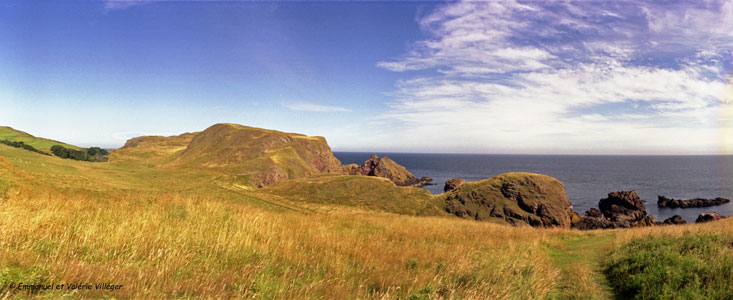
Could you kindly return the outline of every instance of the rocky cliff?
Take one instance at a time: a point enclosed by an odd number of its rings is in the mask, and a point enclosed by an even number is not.
[[[409,186],[425,184],[433,180],[426,176],[422,180],[417,178],[404,167],[398,164],[386,156],[379,158],[376,154],[372,154],[360,167],[353,164],[344,166],[344,171],[351,175],[373,176],[387,178],[399,186]]]
[[[459,217],[520,225],[527,225],[539,227],[570,227],[570,215],[572,211],[572,206],[565,192],[564,185],[556,179],[545,175],[529,173],[505,173],[486,180],[465,183],[459,186],[454,190],[443,194],[446,211]]]

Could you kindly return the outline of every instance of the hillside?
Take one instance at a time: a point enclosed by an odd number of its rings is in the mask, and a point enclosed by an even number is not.
[[[445,210],[459,217],[480,220],[488,220],[516,225],[526,225],[548,227],[555,226],[569,228],[572,206],[566,194],[564,185],[556,179],[545,175],[529,173],[506,173],[487,179],[463,184],[455,190],[445,193],[441,198],[445,204]]]
[[[6,140],[13,141],[22,142],[33,147],[38,150],[48,152],[53,145],[59,145],[63,146],[67,148],[75,149],[79,149],[80,147],[75,146],[64,143],[57,141],[45,138],[36,137],[28,133],[5,126],[0,126],[0,140]]]
[[[185,150],[188,145],[197,133],[185,133],[180,135],[167,137],[159,136],[145,136],[133,138],[127,141],[122,148],[112,151],[109,156],[109,161],[133,161],[153,166],[158,166],[163,164],[174,157],[181,152]]]
[[[247,185],[259,187],[270,185],[280,181],[322,174],[343,174],[340,162],[333,155],[330,148],[323,137],[310,137],[304,135],[250,127],[234,124],[216,124],[199,133],[189,133],[172,137],[142,137],[129,140],[124,147],[110,154],[110,160],[133,160],[170,168],[179,168],[206,169],[224,174],[237,176],[239,180]]]
[[[298,159],[308,163],[305,143],[298,140],[313,141],[312,150],[327,144],[321,139],[222,124],[191,146],[203,132],[169,137],[138,137],[111,154],[109,163],[97,163],[60,159],[0,144],[0,298],[96,298],[345,299],[579,299],[657,298],[723,299],[733,291],[733,261],[730,257],[730,246],[733,242],[733,219],[693,225],[581,231],[567,229],[501,225],[511,220],[490,213],[510,207],[518,216],[513,222],[564,222],[540,217],[535,212],[568,209],[562,183],[545,175],[513,172],[480,181],[464,183],[456,190],[436,196],[416,187],[400,187],[384,178],[318,172],[255,189],[235,171],[252,160],[245,157],[265,141],[296,154]],[[19,283],[106,283],[121,285],[119,289],[59,290],[27,291],[9,287]],[[478,222],[471,212],[488,212],[489,222]],[[256,145],[236,151],[237,140]],[[274,166],[281,166],[268,150],[264,152]],[[242,160],[225,157],[240,154]],[[553,203],[557,207],[541,207]]]

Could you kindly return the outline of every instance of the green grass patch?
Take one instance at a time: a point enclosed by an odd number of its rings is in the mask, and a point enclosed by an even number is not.
[[[79,149],[79,147],[75,146],[49,139],[36,137],[32,135],[25,132],[14,129],[10,127],[0,126],[0,140],[5,140],[17,142],[22,142],[27,145],[31,146],[38,150],[47,151],[54,145],[59,145],[63,146],[67,148],[75,149]]]
[[[625,299],[733,299],[733,242],[730,238],[707,234],[688,234],[679,237],[663,236],[638,238],[613,250],[609,256],[605,270],[606,275],[621,297]]]
[[[555,264],[561,271],[562,280],[558,284],[557,289],[550,299],[611,299],[612,291],[602,272],[601,261],[615,237],[613,233],[601,233],[599,234],[586,234],[575,236],[560,235],[550,242],[547,249],[547,253]]]

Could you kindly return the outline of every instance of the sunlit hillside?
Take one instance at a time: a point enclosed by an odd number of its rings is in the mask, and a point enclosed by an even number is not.
[[[733,237],[731,220],[696,225],[581,232],[575,230],[516,227],[456,218],[442,211],[441,198],[416,187],[398,187],[386,179],[360,176],[327,175],[290,180],[257,190],[243,183],[240,177],[205,168],[183,168],[161,164],[166,158],[130,151],[113,152],[111,162],[79,162],[0,145],[0,295],[21,298],[192,298],[339,299],[358,298],[395,299],[612,299],[620,290],[638,294],[634,287],[616,288],[627,281],[620,268],[630,258],[624,250],[628,242],[649,240],[648,235],[673,240],[703,233],[712,258],[723,257],[709,264],[694,255],[689,260],[718,273],[731,274],[730,262],[726,260]],[[731,291],[730,278],[695,277],[701,284],[716,283],[712,294],[699,286],[688,287],[690,297],[719,296]],[[110,288],[31,290],[17,288],[19,284],[73,283],[109,283]],[[688,257],[689,249],[679,249],[681,257]],[[692,270],[677,277],[685,281]],[[609,271],[620,281],[609,281]],[[643,280],[654,283],[654,273]],[[639,244],[634,253],[645,253]],[[162,150],[172,156],[176,151]]]

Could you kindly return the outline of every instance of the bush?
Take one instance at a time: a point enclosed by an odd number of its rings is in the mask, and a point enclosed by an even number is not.
[[[13,147],[20,148],[30,151],[46,155],[48,155],[47,153],[40,151],[36,149],[32,146],[28,145],[21,141],[10,141],[6,139],[7,140],[4,140],[0,141],[2,143]]]
[[[59,157],[63,158],[67,158],[75,160],[86,161],[106,161],[106,156],[109,152],[98,147],[93,147],[86,149],[78,150],[66,148],[62,146],[58,145],[53,145],[50,150],[53,154]]]
[[[606,264],[605,272],[610,282],[615,287],[621,298],[628,299],[731,299],[733,294],[733,265],[732,240],[715,235],[688,234],[681,237],[669,237],[669,236],[638,238],[612,251]]]

